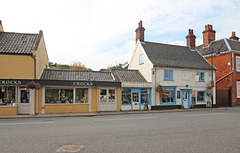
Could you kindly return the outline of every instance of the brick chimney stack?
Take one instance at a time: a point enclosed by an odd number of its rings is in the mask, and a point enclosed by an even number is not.
[[[4,32],[2,24],[2,21],[0,19],[0,32]]]
[[[232,36],[228,39],[237,40],[238,42],[239,38],[238,36],[237,38],[235,32],[232,32]]]
[[[196,37],[193,33],[193,29],[189,29],[188,35],[186,36],[187,42],[187,47],[189,47],[189,48],[194,50],[195,48],[195,41]]]
[[[203,45],[204,47],[208,46],[211,42],[215,40],[215,35],[216,31],[212,29],[212,25],[209,25],[209,24],[205,26],[205,30],[201,33],[203,33]]]
[[[138,28],[135,30],[136,34],[136,43],[139,38],[140,41],[144,41],[144,33],[145,29],[146,28],[142,27],[142,22],[141,20],[138,24]]]

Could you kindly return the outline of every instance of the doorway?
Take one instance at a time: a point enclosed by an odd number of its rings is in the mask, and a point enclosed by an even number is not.
[[[131,93],[131,97],[132,101],[131,99],[132,106],[131,104],[132,107],[132,110],[140,110],[141,106],[140,105],[140,89],[132,89]]]
[[[20,89],[19,103],[18,114],[29,114],[29,110],[30,96],[30,90],[24,89]]]
[[[184,106],[184,108],[190,108],[190,90],[182,90],[182,106]]]

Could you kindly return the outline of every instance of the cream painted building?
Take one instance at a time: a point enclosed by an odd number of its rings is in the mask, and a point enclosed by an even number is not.
[[[185,107],[183,108],[198,107],[204,107],[208,104],[212,103],[216,104],[215,95],[215,73],[216,69],[209,64],[197,51],[188,47],[151,42],[144,41],[144,30],[145,30],[142,26],[142,22],[140,22],[138,27],[136,31],[136,46],[128,68],[135,70],[139,70],[141,74],[145,77],[148,82],[152,82],[153,88],[151,97],[152,105],[152,109],[170,108]]]

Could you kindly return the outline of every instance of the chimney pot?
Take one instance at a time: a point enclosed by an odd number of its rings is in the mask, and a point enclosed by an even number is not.
[[[215,40],[215,35],[216,31],[214,29],[213,31],[212,25],[208,24],[209,25],[205,25],[205,30],[201,33],[203,33],[203,45],[204,47],[208,46],[211,42]]]
[[[237,37],[235,32],[232,32],[232,36],[228,39],[237,40],[238,42],[239,38],[240,37]]]
[[[189,47],[191,49],[195,49],[195,41],[196,37],[193,33],[193,29],[189,29],[189,32],[187,36],[186,35],[187,43],[187,47]]]
[[[146,28],[142,27],[142,22],[141,20],[138,24],[138,28],[135,30],[136,34],[136,43],[139,38],[140,41],[144,41],[144,33],[145,29]]]

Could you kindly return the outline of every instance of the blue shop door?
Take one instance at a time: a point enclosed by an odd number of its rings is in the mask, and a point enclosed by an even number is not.
[[[141,91],[140,89],[132,89],[131,92],[131,106],[132,110],[140,110],[141,106],[141,97],[140,99],[141,95],[140,97]]]

